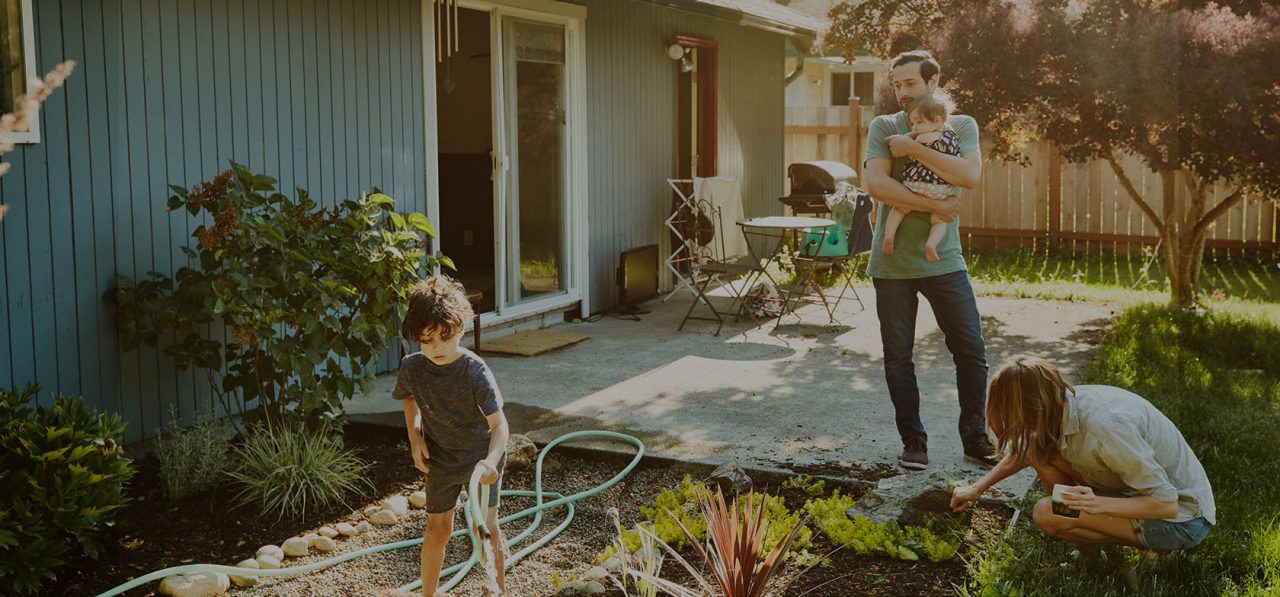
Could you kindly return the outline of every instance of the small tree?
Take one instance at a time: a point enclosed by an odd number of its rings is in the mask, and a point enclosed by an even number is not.
[[[398,336],[393,320],[403,315],[407,292],[423,273],[440,264],[453,268],[453,262],[443,255],[427,256],[422,248],[435,231],[422,213],[396,213],[391,197],[381,194],[346,201],[333,208],[320,208],[303,189],[295,200],[275,191],[275,181],[233,164],[233,169],[189,190],[175,186],[167,209],[208,214],[212,224],[195,229],[196,246],[182,249],[198,267],[183,267],[172,277],[154,272],[141,282],[122,276],[108,296],[117,302],[120,336],[127,349],[142,343],[161,347],[182,367],[200,367],[228,415],[243,411],[256,398],[258,413],[272,419],[291,409],[312,417],[340,413],[342,400],[372,384],[374,363],[380,350]]]
[[[1106,160],[1129,196],[1159,231],[1174,305],[1192,305],[1207,236],[1215,221],[1248,197],[1273,200],[1280,195],[1280,81],[1275,61],[1280,54],[1280,8],[1247,1],[1226,4],[1139,0],[872,0],[836,6],[826,45],[849,59],[861,47],[883,56],[918,47],[932,50],[944,66],[944,83],[962,109],[986,126],[994,157],[1025,162],[1024,147],[1040,138],[1053,142],[1069,161]],[[1125,153],[1137,155],[1162,181],[1162,205],[1158,212],[1119,164]],[[1178,184],[1184,185],[1190,198],[1183,203],[1176,200]],[[1225,198],[1213,203],[1213,190],[1225,188]]]

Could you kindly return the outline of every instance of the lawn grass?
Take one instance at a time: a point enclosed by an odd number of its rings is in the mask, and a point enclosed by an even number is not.
[[[1124,306],[1167,302],[1170,296],[1169,283],[1161,259],[1150,251],[1130,253],[1107,251],[1077,253],[1041,248],[1023,248],[984,252],[966,252],[966,259],[977,294],[1026,298],[1115,302]],[[1209,253],[1204,260],[1198,286],[1203,292],[1202,300],[1211,310],[1280,323],[1280,265],[1273,260],[1246,256]]]
[[[1280,460],[1275,457],[1280,437],[1280,326],[1223,313],[1203,315],[1154,305],[1139,305],[1124,312],[1079,383],[1105,384],[1127,388],[1147,398],[1177,425],[1208,471],[1216,500],[1218,524],[1199,547],[1157,562],[1142,562],[1134,549],[1108,546],[1098,558],[1077,559],[1066,542],[1048,539],[1029,522],[1029,507],[1038,496],[1031,496],[1020,522],[1004,540],[991,540],[987,548],[969,559],[972,582],[960,592],[975,595],[1144,595],[1163,596],[1204,595],[1280,595]]]

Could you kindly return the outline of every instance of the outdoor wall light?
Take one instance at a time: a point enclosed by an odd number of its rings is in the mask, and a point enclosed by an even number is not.
[[[678,43],[673,43],[667,49],[668,56],[673,60],[679,61],[681,72],[689,72],[693,70],[693,64],[688,55],[690,49]]]

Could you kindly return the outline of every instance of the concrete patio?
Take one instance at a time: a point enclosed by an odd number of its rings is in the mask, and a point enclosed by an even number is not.
[[[691,299],[686,291],[666,302],[652,301],[639,322],[605,316],[593,322],[564,323],[552,329],[591,335],[590,341],[532,358],[481,353],[493,370],[505,398],[513,432],[525,433],[541,444],[571,430],[610,429],[639,435],[652,455],[709,463],[735,460],[748,467],[821,471],[838,476],[843,469],[896,465],[900,447],[884,377],[873,288],[858,288],[868,309],[862,311],[856,301],[846,300],[837,313],[840,324],[827,326],[825,312],[815,305],[801,309],[804,323],[789,315],[775,331],[772,323],[728,322],[720,336],[714,337],[715,323],[691,321],[682,332],[675,331]],[[991,368],[1018,354],[1040,355],[1063,368],[1069,375],[1085,366],[1095,343],[1118,309],[1106,304],[996,298],[979,298]],[[929,435],[930,467],[955,479],[977,479],[983,469],[963,460],[956,428],[959,411],[951,358],[927,303],[921,300],[916,349],[917,374],[921,390],[922,417]],[[404,427],[399,403],[390,397],[395,375],[380,376],[375,391],[346,405],[349,418]],[[1027,471],[1001,487],[1021,495],[1032,478]]]

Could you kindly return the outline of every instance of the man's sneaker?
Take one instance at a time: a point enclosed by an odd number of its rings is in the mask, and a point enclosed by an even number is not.
[[[980,441],[969,446],[964,449],[964,458],[969,461],[987,467],[993,467],[998,463],[999,459],[996,449],[988,439],[984,438]]]
[[[898,461],[902,467],[913,470],[925,470],[928,466],[927,446],[925,442],[917,439],[905,441],[905,447]]]

